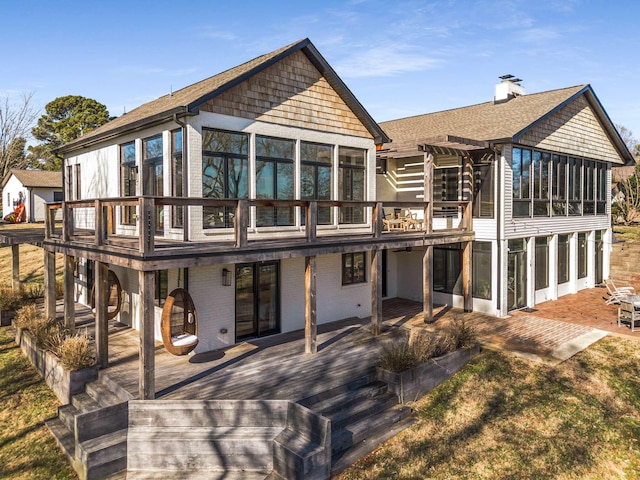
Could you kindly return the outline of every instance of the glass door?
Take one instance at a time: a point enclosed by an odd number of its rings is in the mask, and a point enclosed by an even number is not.
[[[602,231],[595,231],[595,278],[594,280],[596,285],[603,283],[603,238]]]
[[[279,309],[279,264],[275,262],[236,265],[236,341],[265,336],[280,332]]]
[[[518,239],[516,240],[509,240],[508,246],[509,250],[508,257],[508,309],[509,311],[523,308],[527,306],[527,264],[526,239]]]

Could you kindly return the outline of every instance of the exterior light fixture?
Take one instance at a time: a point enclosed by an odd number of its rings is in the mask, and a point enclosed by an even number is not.
[[[225,286],[231,286],[232,284],[231,275],[231,271],[226,268],[223,268],[222,273],[222,285]]]

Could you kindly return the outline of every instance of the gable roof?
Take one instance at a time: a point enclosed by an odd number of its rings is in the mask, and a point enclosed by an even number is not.
[[[590,85],[580,85],[572,87],[518,96],[504,102],[487,102],[470,106],[379,123],[395,143],[416,145],[432,142],[449,142],[458,146],[468,144],[471,149],[498,143],[518,143],[520,138],[542,121],[552,115],[578,97],[584,95],[607,134],[625,161],[633,158],[622,139],[597,98]],[[394,144],[385,145],[393,149]]]
[[[62,188],[62,172],[56,171],[25,170],[11,169],[1,184],[3,189],[12,175],[14,175],[25,187],[32,188]]]
[[[198,114],[200,106],[297,51],[302,51],[354,113],[374,138],[376,143],[382,143],[390,140],[318,51],[308,38],[306,38],[261,56],[235,67],[142,105],[75,140],[59,148],[57,152],[64,153],[128,132],[139,130],[178,117]]]

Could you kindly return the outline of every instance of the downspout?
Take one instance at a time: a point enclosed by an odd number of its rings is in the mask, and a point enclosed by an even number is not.
[[[174,122],[181,126],[182,130],[182,191],[183,197],[188,195],[188,179],[187,168],[188,163],[187,154],[187,124],[182,120],[178,118],[178,114],[174,112],[173,117]],[[189,207],[183,208],[183,241],[189,241]],[[186,271],[185,273],[185,281],[186,279]]]

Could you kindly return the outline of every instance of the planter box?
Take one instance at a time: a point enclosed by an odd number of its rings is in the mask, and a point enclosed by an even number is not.
[[[0,326],[10,326],[15,316],[15,310],[4,310],[0,312]]]
[[[69,404],[73,395],[84,391],[85,384],[98,378],[98,366],[72,371],[65,369],[59,359],[50,352],[37,347],[35,340],[28,331],[18,328],[16,330],[16,342],[20,347],[24,355],[26,356],[49,387],[56,395],[62,404]]]
[[[430,360],[411,369],[401,372],[393,372],[377,368],[377,379],[388,384],[388,390],[397,395],[400,403],[415,401],[452,376],[470,360],[480,353],[480,345],[471,348],[458,350]]]

